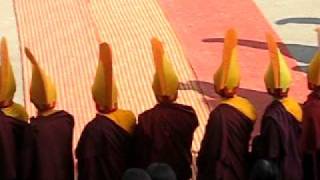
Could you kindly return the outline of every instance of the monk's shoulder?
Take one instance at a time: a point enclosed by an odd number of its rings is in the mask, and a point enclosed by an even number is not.
[[[120,109],[118,109],[110,118],[123,129],[129,133],[130,134],[132,134],[135,128],[136,124],[136,119],[135,115],[132,111]]]
[[[6,115],[14,119],[22,121],[27,123],[29,118],[28,113],[26,111],[25,107],[20,104],[16,103],[13,103],[12,105],[6,108],[1,109],[2,112]]]
[[[84,129],[84,130],[91,131],[96,131],[102,126],[106,123],[103,122],[106,120],[102,119],[107,117],[102,117],[98,115],[97,116],[87,123]]]
[[[239,96],[234,96],[236,97],[226,99],[221,101],[220,104],[224,104],[229,106],[233,108],[251,120],[254,121],[258,118],[257,117],[256,109],[251,102],[247,99]]]
[[[303,113],[301,105],[293,98],[292,97],[288,97],[286,98],[281,100],[281,103],[285,110],[297,120],[298,122],[302,122],[303,118]]]
[[[61,110],[57,112],[56,117],[57,118],[61,118],[62,121],[62,119],[68,123],[72,126],[74,126],[74,119],[73,115],[68,112],[64,110]]]
[[[69,113],[63,110],[58,110],[53,113],[47,116],[40,116],[32,117],[30,120],[31,125],[34,126],[50,126],[54,124],[67,124],[72,127],[74,126],[74,120],[73,116]]]
[[[305,103],[304,103],[302,107],[304,112],[313,113],[318,113],[318,112],[320,108],[320,98],[318,98],[311,96],[311,97],[309,96]]]
[[[174,105],[173,103],[173,107],[180,111],[188,114],[192,116],[196,116],[196,113],[193,107],[188,105],[175,103]]]

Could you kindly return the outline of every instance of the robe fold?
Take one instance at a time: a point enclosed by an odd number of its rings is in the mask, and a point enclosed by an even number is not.
[[[250,119],[245,115],[234,107],[227,104],[220,104],[216,109],[211,112],[208,121],[205,134],[201,144],[201,148],[198,155],[197,162],[198,170],[197,179],[200,180],[248,180],[248,169],[249,163],[248,146],[250,138],[250,135],[253,129],[254,121]]]
[[[30,146],[26,146],[25,137],[29,136],[29,123],[10,117],[6,115],[0,110],[0,180],[16,180],[25,179],[23,176],[23,169],[24,164],[22,163],[23,159],[22,157]]]
[[[309,95],[307,100],[304,104],[303,109],[303,131],[301,143],[302,147],[303,161],[304,179],[309,180],[320,180],[320,96],[313,92]]]
[[[34,180],[74,180],[74,169],[72,147],[73,135],[74,121],[73,116],[68,113],[64,111],[59,111],[47,116],[39,116],[31,118],[31,125],[33,137],[32,141],[34,148],[33,155],[32,159],[33,159],[31,179]]]
[[[286,110],[282,103],[277,100],[275,100],[267,107],[262,119],[261,126],[261,132],[256,143],[256,146],[253,146],[253,152],[257,158],[267,159],[272,161],[276,164],[279,169],[281,178],[283,180],[302,180],[302,168],[301,155],[299,149],[299,144],[301,133],[301,123],[290,113]]]
[[[178,180],[186,180],[190,178],[192,174],[192,171],[190,167],[192,162],[191,147],[193,138],[193,134],[198,124],[198,120],[195,112],[192,107],[174,103],[168,104],[162,103],[164,104],[158,104],[151,109],[146,111],[139,115],[138,122],[134,136],[134,161],[134,166],[141,168],[147,168],[151,163],[158,162],[165,163],[171,166],[175,172]]]
[[[101,115],[97,115],[92,121],[87,124],[82,133],[76,150],[76,157],[78,160],[78,180],[121,180],[122,175],[128,167],[129,153],[131,149],[131,135],[126,131],[119,126],[114,122],[106,117]]]

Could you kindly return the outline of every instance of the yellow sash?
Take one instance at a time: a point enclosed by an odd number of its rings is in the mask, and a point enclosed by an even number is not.
[[[100,114],[107,117],[113,121],[118,125],[129,133],[132,134],[135,128],[136,124],[136,119],[134,113],[130,111],[118,109],[118,110],[115,111],[107,114]]]
[[[235,96],[232,98],[223,99],[221,102],[221,104],[227,104],[235,108],[241,112],[245,115],[250,119],[253,121],[255,121],[257,118],[256,110],[254,106],[246,99],[238,96]]]

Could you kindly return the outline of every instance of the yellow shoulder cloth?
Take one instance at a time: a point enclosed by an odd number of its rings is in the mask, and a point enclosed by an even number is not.
[[[292,114],[299,122],[302,122],[303,117],[302,119],[303,114],[301,106],[299,105],[297,101],[292,98],[288,97],[289,98],[285,98],[281,100],[280,101],[288,112]]]
[[[104,114],[104,116],[105,116],[112,120],[118,125],[129,133],[132,134],[135,128],[136,124],[136,120],[135,116],[132,111],[117,109],[119,110],[117,110],[113,112],[108,114]]]
[[[19,120],[23,121],[28,122],[28,115],[25,109],[22,105],[15,103],[14,102],[11,106],[1,109],[2,112],[6,115]]]
[[[221,104],[227,104],[235,108],[241,112],[245,115],[250,119],[253,121],[255,121],[257,118],[256,110],[254,106],[246,99],[238,96],[234,96],[233,98],[228,98],[221,101]]]

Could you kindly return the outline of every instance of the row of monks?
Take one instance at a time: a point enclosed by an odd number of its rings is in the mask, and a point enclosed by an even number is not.
[[[287,96],[292,82],[290,71],[274,39],[269,33],[266,37],[270,56],[270,64],[265,75],[265,83],[267,91],[275,99],[267,107],[263,116],[260,135],[254,138],[252,152],[248,151],[250,136],[257,118],[254,106],[246,99],[237,95],[237,89],[240,83],[240,71],[237,55],[237,35],[234,29],[229,29],[225,37],[222,63],[214,75],[214,91],[222,97],[218,106],[211,112],[207,122],[206,129],[196,161],[198,180],[212,180],[216,179],[233,180],[247,180],[250,176],[250,170],[256,160],[264,159],[270,162],[279,172],[280,179],[287,180],[320,179],[320,52],[317,52],[309,67],[308,76],[309,87],[312,91],[302,108],[294,99]],[[99,61],[94,82],[92,86],[92,94],[98,114],[85,126],[76,148],[75,154],[77,161],[77,172],[79,180],[120,180],[125,170],[131,167],[145,168],[153,162],[165,163],[171,166],[179,180],[191,179],[192,173],[191,165],[192,161],[191,147],[194,132],[198,125],[197,115],[191,106],[180,104],[175,102],[178,97],[178,78],[166,54],[162,43],[156,37],[151,40],[155,71],[152,87],[157,101],[156,105],[140,114],[136,120],[135,116],[131,111],[120,109],[117,104],[117,89],[112,68],[112,55],[110,47],[107,43],[100,43],[99,48]],[[42,70],[37,61],[29,49],[25,47],[25,53],[32,64],[33,70],[30,91],[31,101],[38,110],[38,115],[29,119],[24,108],[20,105],[13,102],[15,87],[14,75],[10,63],[6,40],[2,37],[1,44],[0,96],[0,180],[26,179],[31,180],[74,180],[74,164],[72,146],[74,119],[72,115],[62,110],[55,110],[56,98],[55,86],[49,76]]]

